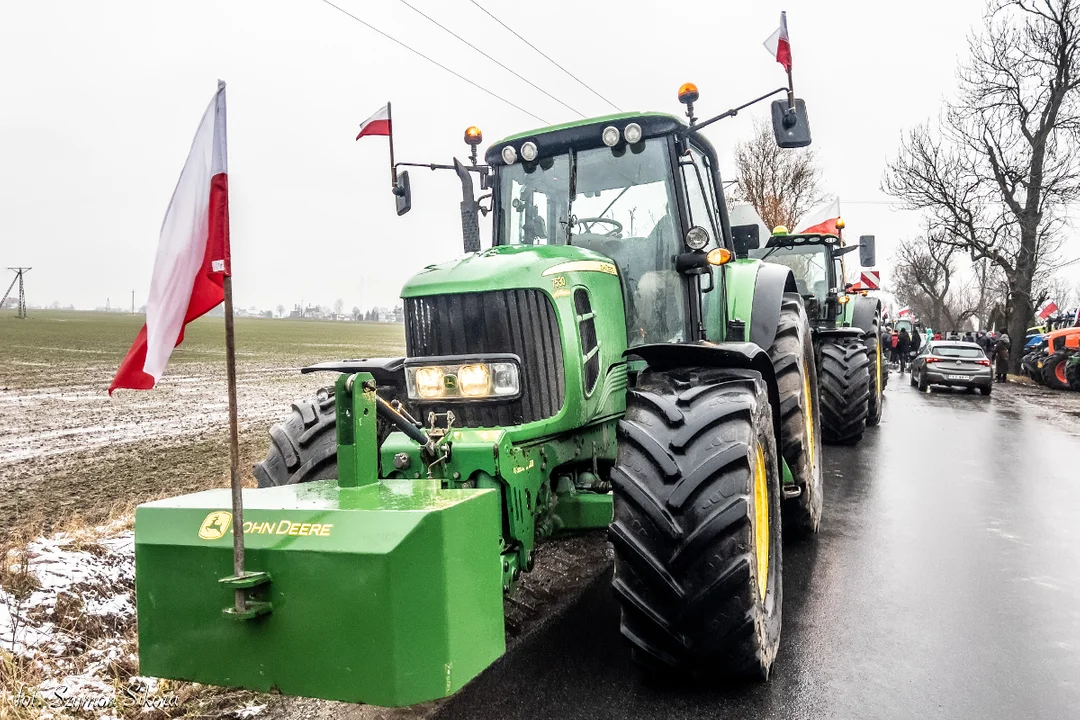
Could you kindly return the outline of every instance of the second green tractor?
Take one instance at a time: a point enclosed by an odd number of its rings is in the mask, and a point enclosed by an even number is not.
[[[880,423],[882,412],[882,398],[888,375],[881,348],[882,308],[880,300],[864,292],[854,291],[846,279],[844,256],[857,248],[860,252],[860,265],[871,268],[875,262],[875,240],[873,236],[862,236],[858,245],[846,245],[842,239],[843,221],[837,220],[837,233],[790,233],[782,226],[776,228],[764,248],[747,248],[747,255],[766,261],[782,264],[792,270],[800,297],[804,300],[812,328],[821,396],[822,435],[826,443],[853,444],[861,439],[866,428]]]

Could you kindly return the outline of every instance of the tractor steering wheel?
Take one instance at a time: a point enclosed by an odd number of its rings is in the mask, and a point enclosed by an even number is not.
[[[575,225],[579,225],[583,228],[582,232],[593,234],[592,228],[596,224],[606,224],[614,227],[613,229],[603,235],[607,237],[611,237],[622,238],[623,225],[619,222],[613,219],[598,217],[589,217],[587,218],[575,218]]]

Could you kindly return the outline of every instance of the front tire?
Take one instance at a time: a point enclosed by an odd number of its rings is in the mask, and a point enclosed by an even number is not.
[[[1069,382],[1066,375],[1066,364],[1069,356],[1062,352],[1057,352],[1048,356],[1044,361],[1041,369],[1043,384],[1053,389],[1060,390],[1069,390]]]
[[[621,631],[631,646],[635,661],[653,670],[678,670],[701,676],[729,675],[767,679],[778,647],[782,615],[782,543],[779,470],[772,415],[765,383],[758,373],[744,370],[682,369],[661,373],[645,372],[628,396],[626,413],[618,428],[618,459],[611,473],[615,514],[609,532],[615,551],[614,592],[621,605]]]
[[[768,352],[773,365],[780,398],[782,436],[779,440],[783,457],[800,492],[799,496],[783,503],[785,533],[789,539],[807,536],[817,532],[823,507],[823,491],[821,452],[821,417],[819,403],[819,381],[815,366],[813,345],[810,328],[800,296],[794,293],[786,293],[783,298],[776,336]]]
[[[887,384],[888,372],[881,355],[880,334],[880,311],[875,315],[871,329],[864,337],[868,357],[870,361],[869,370],[871,375],[870,382],[870,395],[868,402],[866,425],[870,427],[877,426],[881,420],[883,408],[883,393]]]
[[[853,444],[861,439],[867,425],[868,405],[872,391],[869,371],[870,361],[867,355],[867,348],[862,342],[850,339],[842,342],[825,342],[821,344],[819,369],[822,434],[825,442],[831,444]]]
[[[1075,359],[1075,357],[1066,365],[1066,376],[1068,380],[1070,388],[1075,391],[1080,391],[1080,360]]]
[[[925,392],[929,389],[929,384],[925,376],[925,368],[919,372],[919,379],[917,385],[918,390],[921,392]]]
[[[323,388],[314,399],[293,404],[289,415],[284,421],[270,428],[270,446],[265,459],[254,466],[253,473],[260,488],[293,484],[337,477],[337,446],[335,400],[332,388]]]

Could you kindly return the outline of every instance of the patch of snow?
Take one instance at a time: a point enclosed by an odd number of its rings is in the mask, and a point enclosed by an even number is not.
[[[262,714],[267,709],[267,705],[250,705],[235,712],[235,716],[241,719],[252,718]]]

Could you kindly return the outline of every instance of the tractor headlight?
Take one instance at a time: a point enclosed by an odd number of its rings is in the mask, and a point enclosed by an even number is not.
[[[501,150],[501,156],[505,164],[510,165],[514,164],[517,158],[517,153],[513,146],[507,145]]]
[[[538,154],[538,149],[535,143],[530,141],[524,143],[521,147],[521,156],[525,161],[530,162],[534,161]]]
[[[642,137],[642,130],[639,124],[635,123],[629,123],[624,129],[623,134],[626,141],[632,145],[641,141]]]
[[[490,394],[491,386],[491,373],[487,365],[479,364],[465,365],[460,367],[457,373],[458,389],[461,395],[469,397],[482,397]]]
[[[489,361],[473,360],[457,363],[406,366],[406,381],[409,398],[415,400],[459,400],[513,398],[520,394],[520,372],[517,362],[493,359]],[[427,358],[429,362],[435,358]]]
[[[606,126],[602,132],[602,140],[604,144],[609,147],[614,147],[620,142],[620,134],[618,129],[614,126]]]
[[[687,233],[685,239],[687,245],[694,250],[702,250],[708,245],[709,239],[709,235],[705,228],[698,226],[693,226]]]
[[[413,371],[413,384],[418,398],[435,398],[444,396],[446,391],[445,374],[440,367],[420,367]],[[409,396],[415,400],[414,395],[410,388]]]

